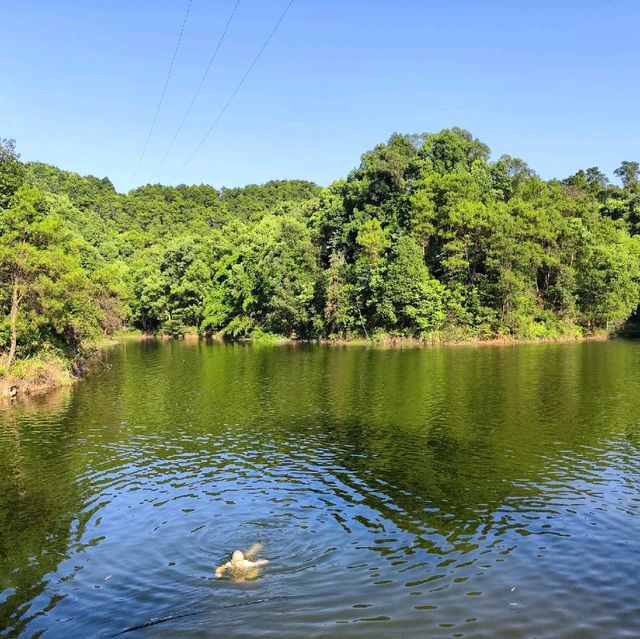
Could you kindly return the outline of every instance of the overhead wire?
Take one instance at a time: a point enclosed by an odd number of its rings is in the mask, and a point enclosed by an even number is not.
[[[184,17],[177,41],[161,93],[145,142],[136,166],[128,185],[127,190],[129,190],[137,174],[147,150],[153,131],[155,127],[162,104],[164,100],[167,88],[173,69],[178,50],[179,50],[185,27],[191,8],[192,0],[188,0],[187,8]]]
[[[208,129],[195,148],[176,172],[174,178],[185,168],[201,148],[213,130],[219,122],[242,87],[282,22],[287,14],[294,0],[290,0],[256,55],[232,93]]]
[[[166,160],[183,128],[186,121],[210,71],[224,40],[232,20],[237,10],[240,0],[236,0],[231,13],[228,19],[207,66],[193,95],[190,102],[178,127],[168,147],[155,170],[153,176],[155,176]]]

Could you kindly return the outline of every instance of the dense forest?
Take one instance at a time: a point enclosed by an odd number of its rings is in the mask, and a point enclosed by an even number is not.
[[[288,180],[236,188],[146,185],[121,195],[107,178],[85,177],[41,163],[21,161],[13,139],[0,142],[0,341],[3,346],[3,369],[40,352],[52,352],[75,360],[100,337],[128,327],[177,337],[188,331],[234,339],[277,335],[301,339],[410,337],[428,340],[458,340],[500,337],[534,339],[616,332],[635,312],[640,299],[640,165],[626,160],[615,172],[622,186],[612,184],[596,166],[561,180],[543,181],[523,160],[505,155],[492,162],[489,148],[466,131],[456,128],[434,134],[396,135],[364,154],[358,167],[325,189],[306,181]]]

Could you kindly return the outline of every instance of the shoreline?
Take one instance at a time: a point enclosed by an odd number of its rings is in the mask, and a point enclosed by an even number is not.
[[[347,347],[351,346],[381,348],[429,348],[452,347],[512,346],[538,344],[597,342],[608,341],[623,338],[632,338],[632,336],[617,334],[596,333],[589,335],[568,335],[555,337],[535,338],[502,337],[480,338],[453,338],[441,339],[413,338],[386,336],[378,339],[372,338],[302,339],[277,336],[272,340],[255,340],[248,338],[227,341],[217,336],[203,336],[195,334],[186,334],[183,339],[190,341],[201,340],[209,340],[224,343],[242,343],[258,345],[281,345],[316,344],[326,346],[336,346]],[[164,341],[168,338],[158,338]]]
[[[607,341],[617,339],[622,336],[616,335],[599,334],[537,338],[517,338],[513,337],[469,338],[432,340],[416,338],[386,337],[379,340],[371,339],[357,339],[351,340],[347,339],[329,340],[308,340],[308,343],[318,343],[324,345],[330,345],[349,346],[353,345],[389,348],[424,348],[457,347],[508,346],[514,346],[535,344],[574,343],[602,341]]]
[[[58,388],[69,387],[82,380],[97,366],[102,362],[100,355],[102,351],[117,344],[117,339],[106,339],[98,342],[82,362],[65,359],[60,356],[46,353],[37,355],[31,358],[14,362],[9,373],[0,376],[0,408],[19,397],[34,396],[43,394]]]
[[[82,365],[65,360],[57,356],[40,355],[27,360],[20,360],[14,363],[13,369],[17,364],[21,372],[0,377],[0,406],[11,403],[15,398],[33,395],[39,395],[64,386],[71,386],[85,378],[95,366],[101,362],[100,352],[123,341],[140,341],[155,340],[164,342],[179,339],[186,341],[213,341],[225,343],[224,339],[219,336],[203,336],[196,333],[186,333],[182,338],[172,338],[166,335],[156,335],[148,333],[129,333],[125,332],[103,340],[96,345],[94,350]],[[226,343],[243,343],[261,347],[268,346],[292,346],[306,344],[341,347],[366,347],[382,349],[404,349],[454,347],[484,347],[515,346],[537,344],[562,344],[606,341],[628,337],[624,335],[609,335],[604,332],[590,335],[571,335],[547,338],[520,338],[510,337],[442,339],[409,338],[386,336],[379,339],[356,338],[352,339],[300,339],[275,336],[269,340],[245,338],[238,340],[230,340]]]
[[[19,373],[10,373],[0,378],[0,402],[10,402],[17,397],[42,394],[59,387],[70,386],[81,379],[80,371],[74,375],[71,364],[39,357],[31,360],[20,360],[13,365],[18,364],[21,369]]]

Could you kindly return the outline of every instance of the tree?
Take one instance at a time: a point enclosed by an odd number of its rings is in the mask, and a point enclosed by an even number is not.
[[[472,163],[476,160],[487,161],[490,151],[489,147],[471,135],[468,131],[456,127],[445,129],[436,134],[431,135],[426,138],[422,150],[422,155],[431,162],[434,171],[438,173],[443,174],[462,169],[470,171]]]
[[[640,178],[640,163],[633,161],[623,161],[619,167],[614,172],[616,176],[620,178],[625,189],[630,189],[635,187],[639,184]]]
[[[0,210],[9,207],[15,193],[24,180],[24,168],[19,159],[19,155],[16,151],[15,144],[15,140],[2,138],[0,141]]]
[[[587,183],[593,192],[597,194],[606,188],[609,182],[609,181],[605,174],[597,167],[591,167],[586,169],[585,176]]]
[[[638,283],[640,279],[640,236],[630,238],[628,234],[606,218],[603,224],[588,230],[584,238],[585,242],[578,258],[577,271],[577,298],[582,322],[590,329],[604,328],[609,331],[616,329],[625,321],[638,306],[639,298]]]
[[[422,250],[412,237],[404,236],[399,239],[394,248],[384,282],[383,292],[379,312],[386,319],[387,325],[391,330],[397,329],[410,334],[422,333],[436,330],[441,327],[445,318],[444,305],[445,287],[431,276],[423,260]]]
[[[210,270],[205,261],[202,248],[194,238],[188,237],[180,237],[171,241],[165,249],[160,266],[160,271],[164,280],[164,292],[169,320],[178,320],[186,327],[198,327],[202,319],[202,306],[204,291],[208,289],[211,275]]]
[[[640,166],[626,160],[616,172],[625,187],[609,183],[597,166],[581,170],[563,181],[541,179],[523,160],[507,155],[490,162],[488,145],[457,127],[430,134],[406,135],[396,133],[361,156],[360,164],[345,177],[324,188],[296,179],[220,190],[204,185],[145,185],[122,195],[107,178],[80,175],[38,162],[21,163],[12,140],[0,143],[0,304],[6,313],[0,319],[0,338],[12,360],[53,343],[70,351],[93,333],[115,331],[124,321],[149,332],[164,331],[178,336],[191,326],[201,333],[241,338],[262,331],[297,337],[366,337],[382,333],[419,335],[443,329],[454,336],[485,337],[508,334],[517,337],[542,337],[613,329],[634,311],[639,297],[637,266],[640,247],[633,236],[640,233]]]
[[[496,194],[501,199],[507,200],[516,195],[524,183],[529,179],[536,177],[536,175],[522,159],[512,157],[508,155],[502,155],[499,160],[491,165],[491,173]]]
[[[356,241],[357,245],[362,248],[372,264],[375,264],[385,250],[391,246],[387,231],[383,229],[379,220],[375,218],[365,221],[357,234]]]
[[[7,360],[10,365],[16,357],[21,313],[24,317],[22,332],[30,343],[27,348],[41,345],[44,340],[51,339],[77,352],[85,339],[99,333],[98,316],[90,296],[89,283],[81,264],[79,251],[80,241],[64,224],[60,217],[48,211],[46,196],[34,188],[24,184],[14,194],[12,207],[0,212],[0,271],[2,284],[9,289],[9,344]]]
[[[347,337],[356,327],[358,310],[356,297],[356,287],[351,280],[351,269],[347,263],[343,254],[339,252],[331,254],[328,268],[324,272],[324,303],[323,307],[324,323],[327,334],[332,337]]]

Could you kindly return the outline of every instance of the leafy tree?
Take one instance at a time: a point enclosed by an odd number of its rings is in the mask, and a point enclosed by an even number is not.
[[[210,279],[210,270],[204,259],[202,249],[192,237],[180,237],[170,242],[164,251],[160,267],[160,272],[164,281],[164,294],[166,301],[166,310],[170,320],[180,319],[185,326],[199,326],[202,319],[202,311],[203,293],[208,287]]]
[[[14,195],[24,180],[24,169],[19,160],[19,155],[16,151],[15,144],[15,140],[2,138],[0,141],[0,209],[6,208],[11,205],[12,199]]]
[[[523,160],[507,155],[491,162],[489,147],[463,129],[453,128],[434,133],[396,134],[362,155],[358,167],[326,188],[295,179],[230,189],[199,185],[144,185],[125,194],[116,192],[109,179],[81,175],[37,162],[21,164],[12,140],[0,143],[0,302],[4,311],[0,334],[10,360],[51,344],[73,353],[99,332],[113,332],[126,323],[148,331],[180,336],[189,328],[236,338],[269,332],[295,337],[350,337],[385,333],[418,336],[442,331],[463,337],[540,337],[617,330],[637,309],[639,297],[640,171],[636,162],[624,161],[616,173],[624,186],[612,185],[596,166],[581,170],[564,180],[542,180]]]
[[[357,304],[356,287],[351,280],[350,268],[342,253],[332,253],[328,267],[324,273],[324,303],[323,312],[325,320],[325,327],[327,334],[331,337],[346,337],[356,330]]]
[[[455,127],[429,136],[425,140],[422,150],[422,155],[430,164],[434,172],[441,174],[449,173],[459,170],[470,170],[474,160],[487,161],[489,156],[489,147],[475,138],[466,130]]]
[[[388,236],[388,232],[382,228],[380,220],[373,218],[366,221],[359,230],[356,239],[357,245],[362,248],[365,253],[372,264],[376,263],[386,249],[391,246],[391,242]]]
[[[638,186],[640,179],[640,163],[633,161],[623,161],[620,166],[613,173],[620,178],[625,189],[630,189]]]
[[[512,157],[508,155],[502,155],[498,161],[491,165],[490,170],[493,183],[494,193],[499,199],[508,200],[513,197],[519,192],[520,188],[526,181],[536,177],[536,175],[522,159]]]
[[[285,202],[304,202],[319,196],[321,190],[318,186],[311,182],[300,180],[282,180],[280,181],[270,181],[263,185],[249,185],[239,188],[222,188],[220,195],[220,202],[229,215],[240,217],[244,219],[257,219]]]
[[[409,236],[404,236],[399,239],[394,248],[384,282],[379,312],[385,319],[388,330],[398,330],[410,334],[419,334],[437,330],[442,327],[445,317],[445,287],[430,275],[423,259],[422,251],[414,239]]]
[[[127,281],[129,293],[128,298],[128,303],[130,310],[130,319],[131,323],[140,327],[146,332],[155,332],[164,321],[168,320],[167,303],[165,285],[160,266],[161,262],[161,252],[157,249],[151,249],[138,255],[131,265],[128,275]]]
[[[14,360],[21,337],[26,353],[49,340],[68,347],[77,352],[86,338],[95,336],[99,333],[98,314],[91,299],[89,281],[81,264],[79,250],[80,242],[65,225],[60,217],[49,212],[45,195],[33,187],[24,185],[14,193],[12,206],[0,212],[0,266],[1,280],[5,286],[9,313],[9,345],[7,359],[10,365]]]

